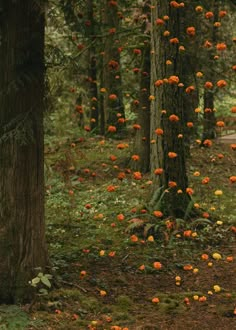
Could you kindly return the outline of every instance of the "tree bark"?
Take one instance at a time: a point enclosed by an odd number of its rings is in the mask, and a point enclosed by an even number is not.
[[[104,107],[105,125],[107,126],[112,125],[116,126],[118,135],[125,132],[125,123],[120,124],[117,119],[118,119],[117,114],[120,114],[124,119],[125,115],[123,100],[121,72],[120,54],[119,47],[121,47],[118,31],[119,31],[120,25],[117,6],[112,6],[109,1],[105,0],[104,3],[104,17],[103,15],[104,29],[105,36],[104,40],[103,71],[103,87],[105,87],[107,92],[104,95]],[[112,94],[118,97],[115,99],[110,99],[108,96]],[[110,64],[113,60],[114,65]]]
[[[173,37],[178,38],[180,43],[181,37],[180,32],[180,10],[169,6],[169,1],[162,1],[157,4],[156,1],[151,1],[154,8],[152,11],[152,42],[151,46],[152,50],[151,67],[152,76],[151,83],[151,95],[155,95],[155,99],[151,106],[151,170],[153,178],[153,185],[154,189],[151,207],[161,209],[165,216],[183,217],[191,199],[186,192],[188,185],[188,180],[186,172],[186,157],[184,143],[184,116],[183,88],[175,84],[171,84],[167,81],[157,88],[154,83],[158,80],[168,79],[172,76],[178,76],[181,83],[183,71],[181,53],[179,49],[180,44],[170,42],[170,37],[165,37],[162,33],[166,30],[172,31]],[[157,18],[162,18],[165,14],[170,17],[165,26],[160,26],[155,24]],[[162,175],[154,175],[155,168],[161,168],[164,170]],[[169,120],[170,115],[178,115],[179,121],[175,122]],[[163,135],[157,135],[155,130],[160,127],[163,131]],[[177,157],[173,158],[169,157],[169,152],[176,153]],[[173,65],[166,65],[166,60],[171,60]],[[170,182],[175,183],[175,187],[170,188]]]
[[[40,266],[43,270],[48,262],[45,239],[44,216],[44,186],[43,163],[43,120],[44,98],[44,1],[20,0],[13,1],[0,1],[1,12],[0,25],[1,42],[0,49],[0,192],[0,303],[12,303],[28,301],[32,296],[32,291],[28,282],[39,271],[34,269]]]

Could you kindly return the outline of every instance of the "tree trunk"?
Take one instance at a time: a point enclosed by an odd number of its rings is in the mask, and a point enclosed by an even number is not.
[[[91,108],[90,113],[90,126],[92,131],[94,132],[98,132],[99,121],[99,110],[97,83],[97,65],[96,52],[96,48],[93,43],[95,39],[95,25],[93,5],[93,0],[87,0],[88,16],[88,20],[91,22],[89,34],[89,38],[92,43],[88,51],[88,58],[89,62],[88,67],[89,84],[88,93],[89,91],[90,105]]]
[[[125,114],[124,109],[122,87],[121,72],[120,53],[119,49],[121,46],[119,39],[119,34],[117,33],[120,25],[118,13],[118,7],[112,5],[110,1],[105,0],[104,7],[104,31],[105,37],[104,41],[103,72],[103,86],[106,90],[104,97],[105,122],[106,126],[113,125],[111,126],[116,126],[118,135],[119,134],[125,131],[125,123],[119,123],[117,115],[124,118]],[[115,94],[116,98],[110,98],[110,96]]]
[[[184,110],[183,96],[184,90],[176,83],[170,83],[170,77],[175,76],[179,78],[179,82],[182,82],[182,64],[181,51],[179,51],[180,43],[170,42],[170,38],[163,35],[164,30],[172,31],[172,36],[181,40],[180,29],[180,13],[178,9],[174,8],[169,5],[169,1],[162,1],[158,4],[153,0],[152,4],[155,8],[152,12],[152,51],[151,70],[152,74],[151,85],[151,95],[155,95],[155,99],[151,105],[151,170],[153,177],[153,183],[154,189],[151,207],[161,209],[165,216],[183,217],[190,202],[190,196],[185,192],[188,185],[188,179],[186,173],[186,159],[183,134],[184,130],[184,120],[183,116]],[[156,20],[167,14],[170,18],[163,26],[156,25]],[[159,87],[155,86],[155,82],[165,78],[169,80],[164,82]],[[153,175],[156,168],[163,168],[163,174],[159,175]],[[169,119],[169,115],[175,115],[180,119],[176,122]],[[157,135],[156,130],[160,128],[163,130],[163,135]],[[166,65],[166,60],[171,60],[173,65]],[[172,184],[177,185],[172,188]],[[171,157],[176,154],[176,157]]]
[[[215,128],[216,120],[214,109],[214,97],[215,99],[214,91],[204,89],[204,108],[203,123],[202,144],[203,146],[206,139],[214,139],[216,136],[216,132]],[[212,24],[210,27],[210,33],[209,40],[211,40],[214,46],[208,51],[206,60],[207,64],[205,71],[205,80],[212,82],[215,86],[216,78],[216,72],[214,71],[215,65],[215,46],[217,42],[218,34],[218,28]],[[213,9],[214,15],[214,21],[217,22],[218,18],[219,7],[220,3],[219,0],[212,0],[210,4]]]
[[[1,12],[0,23],[1,33],[0,58],[0,182],[0,303],[12,303],[28,301],[32,296],[32,290],[28,283],[37,273],[36,266],[44,269],[47,263],[47,255],[45,241],[44,214],[44,187],[43,164],[43,120],[44,98],[44,18],[43,1],[21,0],[13,1],[0,1]]]
[[[137,130],[135,135],[134,142],[133,154],[137,155],[141,158],[137,161],[132,160],[131,165],[132,169],[140,171],[144,173],[150,171],[150,104],[151,100],[149,100],[150,92],[150,50],[150,41],[146,40],[144,44],[143,50],[143,55],[141,71],[140,89],[139,106],[137,117],[137,123],[141,128]],[[142,13],[147,16],[147,18],[143,25],[142,32],[145,33],[147,24],[150,24],[150,1],[147,1],[144,6]]]

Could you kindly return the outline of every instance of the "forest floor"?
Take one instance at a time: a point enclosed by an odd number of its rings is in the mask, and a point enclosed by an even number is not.
[[[47,238],[52,267],[48,272],[53,275],[53,286],[46,295],[38,297],[32,306],[23,306],[24,311],[30,308],[30,322],[25,329],[42,329],[46,330],[67,329],[137,330],[154,329],[172,330],[201,329],[229,330],[235,328],[236,308],[235,244],[236,216],[235,200],[236,185],[230,182],[229,177],[236,174],[236,152],[230,146],[216,143],[210,148],[201,148],[196,144],[191,149],[191,157],[188,162],[188,173],[191,186],[194,190],[193,199],[196,207],[205,214],[197,219],[156,219],[147,208],[151,183],[149,174],[143,175],[140,180],[134,180],[133,173],[129,168],[130,149],[126,144],[130,144],[129,140],[123,141],[105,140],[101,137],[81,137],[81,138],[46,146],[46,192]],[[207,186],[200,183],[205,176],[211,177]],[[120,172],[125,172],[125,178],[121,181],[117,177]],[[113,147],[122,143],[128,148],[120,149]],[[117,156],[116,160],[111,160],[110,155]],[[208,219],[206,212],[211,215]]]

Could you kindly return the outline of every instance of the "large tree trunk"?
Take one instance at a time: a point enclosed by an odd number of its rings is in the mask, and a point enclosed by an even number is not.
[[[28,283],[37,272],[36,267],[44,268],[47,262],[47,254],[45,244],[44,215],[44,187],[43,164],[43,120],[44,98],[44,25],[43,2],[28,0],[16,0],[14,1],[0,1],[1,12],[0,23],[1,38],[0,53],[0,196],[0,303],[12,303],[26,301],[31,298],[32,291]]]
[[[153,54],[151,62],[151,70],[152,74],[151,87],[151,94],[155,96],[155,100],[151,105],[151,170],[153,175],[154,191],[151,207],[161,209],[166,216],[172,216],[183,217],[190,201],[190,196],[185,192],[188,185],[188,181],[186,173],[186,157],[184,143],[184,127],[185,123],[183,118],[184,110],[183,94],[184,90],[176,83],[170,83],[170,76],[179,77],[179,82],[183,82],[182,79],[183,70],[182,65],[181,51],[179,51],[179,43],[170,43],[170,37],[165,37],[162,33],[166,30],[172,31],[172,35],[176,38],[181,39],[180,30],[180,18],[181,12],[177,9],[169,6],[169,1],[162,1],[158,4],[153,0],[152,5],[156,7],[152,12],[152,46]],[[156,20],[167,14],[170,18],[163,26],[156,25]],[[156,176],[153,174],[156,168],[161,168],[164,170],[162,175]],[[159,87],[155,86],[155,82],[166,78],[169,80],[164,82]],[[175,122],[169,119],[170,114],[176,116],[180,119]],[[157,128],[163,129],[163,135],[157,135]],[[172,60],[172,65],[166,65],[166,60]],[[172,157],[174,152],[177,157]]]

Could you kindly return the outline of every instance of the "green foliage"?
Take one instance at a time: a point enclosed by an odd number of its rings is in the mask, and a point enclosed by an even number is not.
[[[41,272],[39,272],[37,276],[30,281],[29,284],[33,287],[37,289],[39,294],[42,295],[48,294],[48,289],[52,288],[51,287],[51,283],[50,280],[52,279],[52,275],[50,274],[45,274]]]
[[[28,314],[22,310],[19,306],[14,305],[10,305],[4,306],[6,305],[1,305],[0,308],[0,329],[3,330],[25,330],[30,324],[30,320]]]

